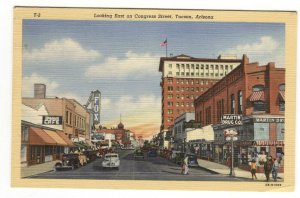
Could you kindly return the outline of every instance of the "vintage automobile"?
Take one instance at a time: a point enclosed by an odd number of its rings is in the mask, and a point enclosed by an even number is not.
[[[142,150],[138,149],[139,150],[135,150],[134,155],[134,159],[144,159],[144,154]]]
[[[80,165],[79,154],[64,154],[62,157],[62,161],[56,163],[54,167],[56,171],[57,170],[72,169],[72,170],[76,168],[79,168],[81,164]]]
[[[119,155],[116,153],[107,153],[106,155],[105,153],[104,159],[102,163],[102,167],[105,168],[114,168],[119,169],[120,163]]]
[[[157,155],[157,150],[151,149],[153,150],[149,150],[148,155],[148,157],[157,157],[158,153]]]
[[[187,154],[188,158],[188,166],[191,167],[199,167],[198,160],[197,161],[197,156],[194,154]]]
[[[91,150],[87,150],[82,153],[86,156],[86,159],[87,163],[88,163],[96,159],[97,157],[97,151]]]

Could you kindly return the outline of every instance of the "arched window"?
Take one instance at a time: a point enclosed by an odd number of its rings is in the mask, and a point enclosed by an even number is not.
[[[239,92],[238,90],[238,114],[242,114],[243,112],[243,105],[242,107],[243,103],[243,97],[241,89]]]
[[[264,85],[256,85],[252,87],[252,90],[253,92],[250,98],[250,101],[253,102],[253,110],[254,112],[261,111],[265,111],[265,106],[264,89]]]

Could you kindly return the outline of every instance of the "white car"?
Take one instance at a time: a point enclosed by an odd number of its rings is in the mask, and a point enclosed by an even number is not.
[[[120,161],[119,156],[117,153],[107,153],[106,155],[105,153],[104,160],[102,163],[102,167],[105,168],[114,168],[118,169],[120,165]]]

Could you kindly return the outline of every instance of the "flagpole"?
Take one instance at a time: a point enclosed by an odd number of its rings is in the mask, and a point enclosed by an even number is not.
[[[166,39],[166,58],[167,56],[167,49],[168,45],[167,38]]]

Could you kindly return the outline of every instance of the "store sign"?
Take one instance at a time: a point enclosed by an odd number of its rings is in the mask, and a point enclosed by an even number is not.
[[[240,125],[244,124],[242,122],[242,115],[232,114],[226,114],[222,115],[221,119],[221,123],[224,125]]]
[[[94,94],[94,107],[93,112],[94,110],[93,114],[94,114],[93,118],[94,120],[94,124],[99,124],[100,122],[100,93],[99,91],[95,91]]]
[[[224,136],[227,137],[231,137],[239,135],[238,134],[238,132],[234,129],[225,129],[224,132]]]
[[[62,116],[43,116],[43,120],[42,121],[43,125],[62,125]]]
[[[257,123],[283,123],[285,122],[285,118],[254,118],[254,122]]]

